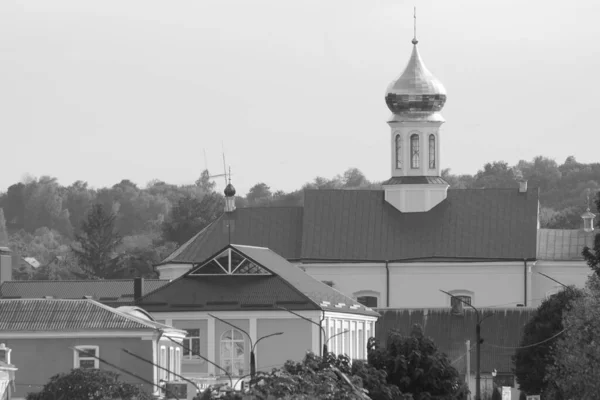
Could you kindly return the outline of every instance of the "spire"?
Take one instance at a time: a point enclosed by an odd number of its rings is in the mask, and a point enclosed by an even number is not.
[[[227,179],[228,179],[228,183],[224,190],[225,198],[225,212],[233,212],[235,209],[235,197],[236,191],[234,187],[231,183],[231,169],[229,166],[229,175]]]
[[[416,5],[414,8],[413,20],[414,18],[414,34],[412,42],[413,45],[417,45],[418,43],[416,31]]]

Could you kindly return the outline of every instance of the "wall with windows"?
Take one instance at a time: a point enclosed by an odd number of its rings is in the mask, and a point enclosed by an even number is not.
[[[326,340],[328,347],[328,351],[338,355],[345,354],[351,359],[367,359],[367,343],[369,338],[375,336],[375,318],[364,317],[356,315],[336,313],[326,313],[324,323],[324,328],[327,333]]]
[[[153,366],[138,359],[121,350],[124,348],[141,357],[151,360],[153,349],[152,340],[142,340],[138,338],[115,338],[62,338],[0,339],[8,347],[12,349],[11,362],[19,368],[16,389],[13,399],[24,398],[27,392],[33,392],[41,390],[43,385],[47,383],[51,376],[56,374],[70,371],[78,360],[73,349],[78,346],[97,346],[99,357],[124,369],[132,371],[137,375],[149,380],[153,379]],[[153,388],[131,376],[126,376],[118,371],[114,371],[120,373],[123,381],[142,385],[145,390],[152,392]],[[100,369],[113,370],[108,366],[100,363]],[[83,365],[90,366],[91,361],[84,358]]]
[[[313,325],[309,322],[298,318],[289,318],[285,319],[257,319],[257,337],[260,338],[267,335],[278,332],[284,332],[284,335],[270,337],[262,341],[258,344],[256,353],[257,365],[257,370],[262,370],[269,371],[273,368],[282,366],[288,360],[292,360],[299,361],[303,359],[307,351],[312,350],[312,329]]]

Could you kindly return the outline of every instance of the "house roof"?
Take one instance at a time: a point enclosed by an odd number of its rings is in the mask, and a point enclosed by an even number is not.
[[[475,312],[469,309],[464,309],[464,315],[453,315],[450,308],[441,308],[437,309],[408,309],[380,310],[381,317],[376,324],[376,337],[385,345],[390,329],[395,329],[408,336],[414,324],[422,325],[425,336],[431,337],[441,351],[446,353],[459,373],[464,374],[466,370],[466,341],[470,339],[471,347],[471,371],[475,372],[475,351],[476,341],[475,328],[477,320]],[[481,324],[481,336],[484,341],[481,347],[481,372],[490,373],[494,368],[500,373],[511,373],[513,365],[511,358],[520,342],[525,325],[533,315],[535,308],[501,308],[479,309],[483,316],[493,312],[493,316],[486,318]]]
[[[224,214],[207,229],[197,235],[164,262],[185,263],[198,263],[229,243],[225,217],[234,221],[231,242],[270,248],[289,260],[336,262],[455,259],[484,260],[535,258],[538,203],[538,190],[532,189],[522,194],[516,189],[448,189],[447,199],[428,212],[420,213],[402,213],[385,201],[383,190],[304,190],[304,207],[271,208],[267,207],[238,209],[231,213]]]
[[[123,279],[121,280],[72,280],[52,281],[48,280],[38,281],[6,281],[0,285],[0,298],[43,298],[48,296],[60,299],[81,299],[85,296],[90,296],[95,300],[108,305],[120,305],[133,304],[134,300],[134,279]],[[150,279],[144,279],[144,291],[148,293],[164,285],[169,282],[168,280]]]
[[[72,299],[1,299],[0,304],[0,338],[2,333],[11,332],[35,331],[54,332],[78,331],[133,330],[153,330],[160,329],[175,330],[171,327],[150,320],[146,320],[110,307],[89,299],[76,300]]]
[[[541,260],[556,261],[583,260],[582,252],[584,245],[593,248],[595,236],[600,230],[587,232],[582,229],[539,229],[537,235],[537,259]]]
[[[272,274],[266,275],[194,275],[195,268],[168,284],[141,298],[136,304],[150,312],[171,311],[189,311],[195,309],[206,311],[263,310],[277,311],[279,306],[292,310],[321,310],[372,316],[378,317],[378,313],[366,307],[327,285],[315,279],[297,267],[289,263],[286,259],[267,248],[237,245],[230,245],[208,257],[207,261],[220,254],[227,248],[231,248],[243,257],[268,270]]]

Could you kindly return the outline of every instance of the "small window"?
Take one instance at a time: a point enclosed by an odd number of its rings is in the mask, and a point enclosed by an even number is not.
[[[411,156],[411,168],[414,169],[418,169],[420,166],[420,157],[419,140],[419,136],[418,134],[414,134],[410,136]]]
[[[378,298],[374,296],[357,296],[357,301],[366,307],[373,308],[377,308],[378,304]]]
[[[401,170],[402,166],[402,148],[401,137],[400,135],[396,135],[395,139],[396,163],[396,168]]]
[[[469,305],[471,305],[471,296],[461,295],[457,295],[451,298],[451,307]]]
[[[89,369],[99,369],[99,346],[76,346],[74,352],[75,350],[74,359],[74,368]]]
[[[221,365],[227,372],[233,376],[243,376],[245,373],[245,341],[241,332],[236,329],[231,329],[224,332],[221,337],[220,344]]]
[[[435,135],[431,134],[429,137],[429,168],[431,169],[435,169],[436,167],[435,150]]]
[[[201,358],[199,357],[200,351],[200,329],[196,328],[192,328],[190,329],[184,329],[187,331],[187,335],[183,342],[183,360],[197,360]]]

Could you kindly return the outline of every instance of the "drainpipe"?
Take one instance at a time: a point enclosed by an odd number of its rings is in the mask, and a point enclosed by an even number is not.
[[[389,260],[385,260],[386,276],[386,307],[389,308],[390,306],[390,277],[389,264]]]
[[[527,259],[525,258],[523,259],[524,267],[524,306],[526,307],[528,306],[527,299],[528,294],[527,291],[527,272],[528,274],[527,267]]]

